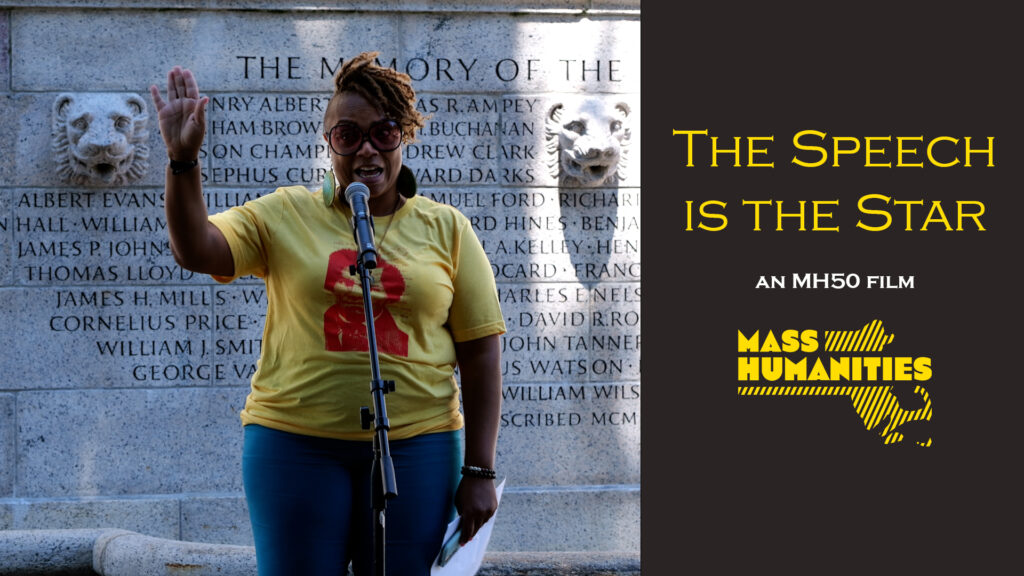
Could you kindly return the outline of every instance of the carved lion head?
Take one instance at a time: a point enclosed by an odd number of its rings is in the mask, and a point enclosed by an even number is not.
[[[136,94],[114,93],[93,93],[71,94],[66,93],[58,96],[53,106],[52,125],[52,145],[59,175],[66,181],[79,185],[106,186],[122,185],[139,179],[146,173],[148,166],[148,115],[145,100]]]
[[[545,123],[546,146],[550,156],[549,166],[552,176],[559,179],[560,185],[591,187],[613,184],[623,177],[623,170],[626,164],[626,151],[630,138],[630,129],[627,123],[631,108],[624,103],[609,104],[600,99],[585,99],[572,104],[557,103],[548,110]]]

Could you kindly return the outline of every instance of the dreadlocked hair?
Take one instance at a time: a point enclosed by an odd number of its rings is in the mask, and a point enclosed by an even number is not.
[[[403,130],[403,142],[407,143],[415,140],[415,132],[424,126],[426,118],[416,108],[416,97],[409,75],[376,64],[375,60],[380,52],[364,52],[344,63],[334,77],[334,90],[332,101],[344,92],[354,92],[363,97],[366,101],[379,107],[385,116],[398,122]]]

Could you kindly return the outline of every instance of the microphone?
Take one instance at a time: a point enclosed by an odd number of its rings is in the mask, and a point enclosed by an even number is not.
[[[353,211],[352,224],[354,235],[358,250],[357,260],[367,269],[375,268],[377,264],[377,254],[374,243],[372,218],[368,208],[369,188],[361,182],[353,182],[345,189],[344,196]]]

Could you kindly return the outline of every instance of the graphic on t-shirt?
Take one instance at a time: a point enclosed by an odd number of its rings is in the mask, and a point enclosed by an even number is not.
[[[347,249],[333,252],[329,258],[325,289],[335,295],[335,303],[324,314],[324,331],[327,351],[369,351],[361,285],[358,275],[350,274],[348,269],[356,263],[356,251]],[[378,266],[374,271],[374,282],[371,288],[371,298],[378,352],[408,357],[408,335],[399,328],[388,308],[389,304],[398,301],[405,290],[405,281],[398,268],[388,263],[378,256]]]

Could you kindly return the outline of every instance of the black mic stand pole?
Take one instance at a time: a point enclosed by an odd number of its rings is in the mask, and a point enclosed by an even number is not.
[[[388,440],[389,423],[386,411],[384,394],[394,390],[395,381],[385,381],[381,380],[371,298],[372,268],[377,265],[372,259],[367,266],[362,253],[357,256],[357,264],[350,267],[350,274],[359,274],[361,282],[371,369],[371,393],[374,410],[372,414],[367,406],[360,410],[362,429],[369,429],[372,425],[374,430],[373,445],[374,459],[371,474],[371,482],[374,525],[374,575],[385,576],[385,534],[386,500],[397,496],[394,466],[392,461]]]

